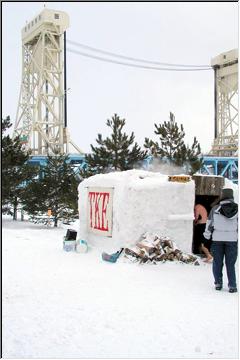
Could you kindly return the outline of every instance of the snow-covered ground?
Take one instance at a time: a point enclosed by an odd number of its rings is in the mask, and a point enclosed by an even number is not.
[[[92,248],[85,254],[62,251],[62,241],[68,227],[78,229],[78,224],[56,228],[48,228],[42,225],[35,225],[28,222],[15,222],[4,216],[2,233],[3,245],[3,304],[3,358],[210,358],[238,358],[238,294],[230,294],[227,290],[227,283],[225,274],[224,288],[221,292],[214,291],[211,265],[201,262],[200,266],[171,262],[156,265],[127,263],[121,258],[114,264],[101,261],[101,248]]]

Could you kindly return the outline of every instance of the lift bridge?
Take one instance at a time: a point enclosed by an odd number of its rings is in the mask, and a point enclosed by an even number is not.
[[[61,154],[68,154],[71,163],[80,167],[84,164],[84,155],[80,148],[71,140],[67,125],[67,87],[66,64],[66,30],[69,26],[69,18],[66,12],[53,10],[45,8],[22,28],[22,76],[20,92],[13,137],[19,136],[22,143],[26,150],[31,150],[30,164],[34,164],[43,165],[46,161],[48,155]],[[71,147],[74,152],[69,152]]]
[[[222,175],[236,183],[238,182],[238,50],[236,49],[221,54],[212,59],[211,64],[214,70],[215,79],[214,90],[215,117],[214,128],[214,141],[211,150],[208,155],[204,155],[204,164],[201,173],[206,174]]]
[[[31,150],[31,156],[30,163],[41,166],[46,163],[47,156],[59,153],[69,155],[69,161],[77,170],[86,166],[85,155],[77,145],[71,140],[67,125],[67,96],[66,31],[69,26],[69,19],[68,14],[62,11],[48,9],[44,8],[41,12],[30,21],[26,23],[22,30],[22,79],[13,137],[18,136],[27,150]],[[237,104],[238,82],[238,50],[231,50],[213,58],[211,64],[214,70],[215,78],[215,128],[214,141],[210,153],[204,156],[204,163],[201,173],[206,174],[222,175],[236,182],[238,177],[238,109]],[[69,152],[71,147],[74,152]]]

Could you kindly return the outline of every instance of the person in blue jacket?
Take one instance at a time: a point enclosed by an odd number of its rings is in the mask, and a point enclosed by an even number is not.
[[[228,281],[229,293],[237,292],[236,276],[235,271],[235,264],[237,259],[238,247],[238,204],[235,203],[233,197],[233,190],[228,188],[224,188],[221,195],[220,202],[211,209],[205,228],[204,237],[209,240],[212,238],[212,244],[211,251],[213,258],[213,262],[212,266],[215,288],[217,290],[221,290],[223,285],[223,262],[225,257],[225,262]]]

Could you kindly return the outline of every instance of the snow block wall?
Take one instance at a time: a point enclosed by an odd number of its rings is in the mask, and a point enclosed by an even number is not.
[[[114,172],[106,174],[99,174],[91,177],[81,182],[78,188],[79,194],[79,220],[80,218],[79,238],[87,241],[90,245],[101,247],[102,250],[115,252],[121,247],[133,246],[145,232],[151,232],[171,237],[182,251],[190,253],[192,249],[193,221],[194,217],[195,184],[192,180],[186,183],[173,182],[169,182],[167,175],[140,170],[130,170],[121,172]]]

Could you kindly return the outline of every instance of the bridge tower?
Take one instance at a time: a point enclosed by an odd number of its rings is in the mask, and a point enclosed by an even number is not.
[[[211,64],[214,70],[215,76],[215,118],[214,141],[210,154],[211,155],[224,157],[229,156],[236,156],[238,149],[238,51],[236,49],[222,53],[212,59]]]
[[[200,172],[204,174],[213,175],[220,175],[225,177],[238,184],[238,51],[236,49],[222,53],[211,60],[211,64],[214,70],[215,78],[215,86],[214,84],[215,94],[214,99],[215,111],[214,141],[210,152],[203,157],[204,163]]]
[[[26,24],[22,30],[22,77],[20,93],[13,136],[20,136],[20,140],[25,144],[26,149],[30,149],[32,155],[45,155],[57,153],[64,154],[69,154],[69,144],[72,144],[76,151],[81,154],[81,150],[71,141],[68,131],[67,124],[67,95],[66,72],[66,30],[69,26],[69,18],[66,12],[46,8]]]

